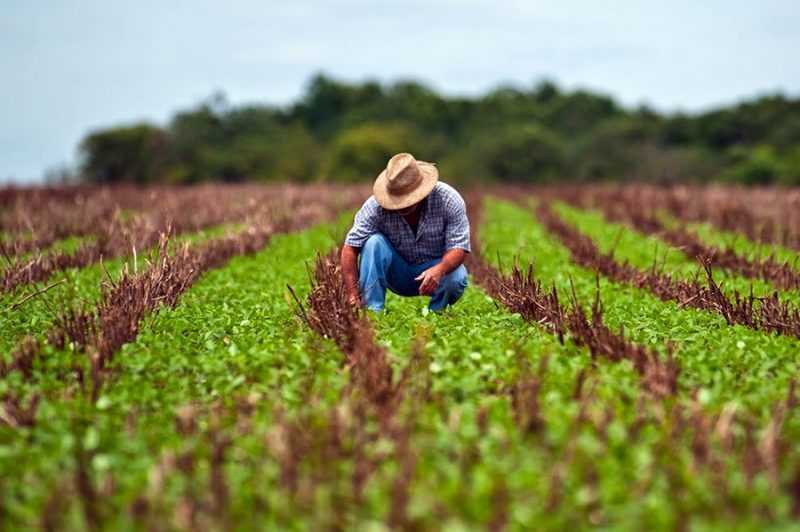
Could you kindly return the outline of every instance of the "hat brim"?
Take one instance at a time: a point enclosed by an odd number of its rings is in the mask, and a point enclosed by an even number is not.
[[[415,189],[407,193],[400,195],[394,195],[389,192],[387,187],[388,183],[386,169],[377,178],[373,187],[373,194],[380,205],[384,208],[390,210],[397,210],[406,208],[419,202],[429,195],[437,183],[439,175],[438,170],[434,164],[422,161],[417,161],[418,168],[422,176],[420,183]]]

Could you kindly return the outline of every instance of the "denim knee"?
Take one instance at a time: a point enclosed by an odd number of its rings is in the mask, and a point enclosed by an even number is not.
[[[374,267],[384,274],[389,267],[392,259],[392,248],[390,243],[386,237],[379,233],[375,233],[366,240],[360,254],[360,266],[364,272],[363,267]]]
[[[389,250],[390,244],[384,235],[380,233],[375,233],[370,236],[366,241],[362,249],[362,253],[367,253],[371,254],[385,250]]]
[[[452,294],[463,292],[468,283],[468,276],[466,268],[462,265],[446,276],[442,281],[444,290]]]

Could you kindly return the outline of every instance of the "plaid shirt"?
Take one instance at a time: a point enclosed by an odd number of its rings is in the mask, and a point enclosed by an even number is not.
[[[345,244],[360,249],[369,237],[376,233],[382,233],[405,260],[411,265],[441,258],[447,250],[458,248],[470,251],[470,232],[464,200],[454,188],[442,182],[438,182],[423,202],[416,235],[410,226],[402,216],[381,207],[372,195],[355,215],[355,221],[346,238]]]

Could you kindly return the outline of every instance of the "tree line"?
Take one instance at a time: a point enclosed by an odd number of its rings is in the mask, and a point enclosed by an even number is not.
[[[286,106],[253,105],[233,106],[219,93],[190,109],[176,113],[165,126],[140,123],[92,131],[80,142],[80,180],[96,183],[195,183],[209,181],[356,181],[373,179],[392,154],[407,150],[422,160],[437,161],[443,180],[459,183],[478,181],[535,182],[616,180],[621,181],[721,181],[751,184],[800,184],[800,100],[775,94],[698,114],[659,113],[645,106],[628,110],[608,96],[583,90],[567,91],[546,80],[528,88],[502,86],[478,97],[446,97],[415,81],[346,83],[321,74],[315,76],[297,102]]]

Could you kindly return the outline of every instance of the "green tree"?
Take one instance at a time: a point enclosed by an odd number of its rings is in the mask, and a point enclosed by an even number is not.
[[[131,126],[118,127],[95,132],[88,135],[80,144],[81,164],[81,172],[87,181],[94,183],[128,182],[147,183],[158,181],[164,168],[168,142],[166,132],[155,126],[143,123]]]
[[[641,145],[652,144],[655,135],[650,124],[649,120],[630,117],[620,117],[605,121],[597,126],[593,134],[584,136],[575,143],[574,161],[572,165],[572,175],[583,180],[593,180],[622,179],[626,174],[630,175],[637,166],[637,160],[641,153]]]
[[[232,156],[230,163],[236,168],[237,172],[251,180],[270,181],[310,181],[318,175],[321,150],[319,144],[302,124],[294,123],[282,127],[273,134],[266,132],[241,135],[234,140],[228,150]]]
[[[800,186],[800,143],[798,145],[789,150],[783,158],[782,173],[780,180],[781,184],[795,186]]]
[[[487,132],[477,143],[475,152],[479,160],[475,163],[484,167],[488,177],[507,181],[530,182],[541,182],[563,177],[565,154],[563,143],[556,134],[539,125],[531,124],[519,126],[511,126],[495,132]]]
[[[178,113],[170,123],[169,130],[171,135],[170,156],[170,174],[173,180],[184,182],[198,182],[212,180],[234,181],[239,177],[235,170],[228,165],[225,158],[219,153],[228,142],[228,133],[219,109],[208,102],[204,102],[195,109]]]
[[[294,105],[283,107],[264,105],[231,106],[222,92],[176,114],[164,129],[143,123],[91,132],[80,144],[83,177],[86,181],[105,182],[119,181],[189,183],[213,180],[230,181],[253,180],[371,179],[393,153],[410,150],[421,159],[439,161],[448,180],[492,179],[532,181],[563,179],[699,180],[722,179],[746,183],[795,183],[800,173],[797,151],[800,141],[800,100],[775,94],[698,114],[662,115],[650,108],[624,109],[610,97],[584,90],[564,91],[548,80],[530,87],[503,85],[479,97],[446,97],[416,81],[349,83],[320,74],[312,78],[304,95]]]
[[[391,156],[400,152],[410,152],[425,161],[424,152],[417,149],[419,145],[416,133],[412,127],[401,123],[383,124],[369,123],[344,131],[334,139],[329,149],[323,165],[323,177],[328,180],[347,181],[372,180],[384,167]]]
[[[731,155],[735,162],[723,174],[724,180],[750,185],[763,185],[776,183],[784,174],[783,164],[779,157],[771,146],[763,145],[752,149],[740,147],[732,150]]]

